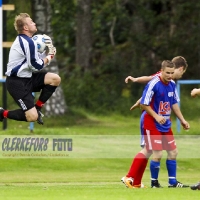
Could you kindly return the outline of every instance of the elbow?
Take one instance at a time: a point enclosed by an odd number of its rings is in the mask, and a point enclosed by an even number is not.
[[[140,104],[140,108],[143,110],[147,110],[148,105],[142,104]]]
[[[142,104],[140,104],[140,108],[143,109],[144,109],[144,105]]]

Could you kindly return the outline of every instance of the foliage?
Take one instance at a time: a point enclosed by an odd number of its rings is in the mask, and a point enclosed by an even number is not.
[[[59,2],[55,0],[50,0],[52,8],[52,23],[54,38],[54,43],[57,48],[58,54],[58,61],[60,62],[60,66],[65,66],[69,64],[74,62],[75,58],[75,41],[76,21],[76,4],[74,0],[70,0],[64,1],[66,0],[60,0]]]
[[[99,74],[95,76],[89,71],[89,72],[83,74],[80,69],[77,67],[70,76],[65,76],[66,82],[62,87],[63,87],[67,103],[69,107],[72,106],[84,107],[85,108],[96,113],[105,113],[116,112],[127,113],[129,107],[130,107],[131,103],[129,98],[130,94],[130,89],[125,89],[128,91],[122,94],[121,82],[123,78],[119,75],[121,79],[116,81],[117,77],[112,75],[112,73],[105,73]],[[118,105],[121,104],[121,106]]]
[[[6,13],[7,17],[6,22],[6,27],[7,31],[5,32],[7,32],[6,36],[8,41],[13,41],[15,38],[17,34],[17,33],[14,28],[14,20],[15,16],[22,12],[25,13],[29,13],[31,17],[31,1],[17,0],[7,0],[9,4],[14,4],[15,8],[15,10],[11,11],[7,11]]]
[[[74,50],[75,43],[74,39],[76,23],[74,18],[68,17],[69,21],[65,22],[65,28],[70,27],[69,36],[74,45],[66,47],[62,45],[63,51],[69,53],[64,59],[68,61],[60,64],[66,69],[63,76],[66,80],[65,87],[66,98],[69,104],[82,106],[98,112],[103,110],[110,111],[116,110],[120,111],[140,97],[143,86],[138,84],[124,85],[124,78],[129,75],[138,76],[151,74],[159,70],[160,66],[160,62],[164,59],[170,59],[178,55],[185,56],[190,65],[184,78],[198,78],[196,71],[197,69],[199,47],[194,42],[199,39],[198,16],[197,14],[200,3],[190,3],[179,0],[179,4],[172,4],[168,1],[139,1],[135,2],[129,1],[115,1],[111,0],[107,1],[95,1],[92,8],[93,22],[93,70],[88,74],[77,73],[80,69],[74,65]],[[61,14],[65,8],[67,16],[75,17],[75,2],[70,1],[70,10],[65,7],[59,8],[62,4],[56,5]],[[58,31],[58,26],[62,27],[60,19],[56,26],[55,39],[58,43],[62,28],[59,29],[60,33],[56,35]],[[115,18],[116,22],[114,26],[113,36],[115,44],[113,47],[109,34]],[[128,91],[129,95],[124,98],[124,91]],[[190,19],[186,18],[189,14],[194,13]],[[188,37],[187,41],[183,39]],[[67,39],[65,42],[69,44]]]

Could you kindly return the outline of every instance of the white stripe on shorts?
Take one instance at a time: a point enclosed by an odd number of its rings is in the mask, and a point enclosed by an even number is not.
[[[149,150],[152,150],[152,145],[150,135],[150,130],[146,130],[147,140],[148,140]]]

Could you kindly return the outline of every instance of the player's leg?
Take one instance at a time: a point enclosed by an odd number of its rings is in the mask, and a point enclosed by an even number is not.
[[[50,72],[46,73],[38,73],[34,74],[33,79],[34,90],[32,91],[38,91],[42,89],[41,93],[35,105],[36,107],[36,109],[41,110],[41,109],[46,102],[52,95],[55,91],[56,89],[59,85],[61,81],[61,79],[58,75],[54,73],[49,73]]]
[[[141,180],[145,170],[148,162],[148,157],[152,154],[148,152],[144,146],[144,150],[143,148],[138,154],[137,153],[133,160],[129,170],[126,176],[122,178],[122,180],[127,187],[132,188],[140,188],[142,185]]]
[[[152,153],[152,158],[150,162],[151,181],[151,187],[154,188],[160,188],[161,186],[158,181],[159,172],[160,168],[160,161],[162,157],[162,137],[161,133],[157,130],[156,129],[152,130],[149,130],[145,129],[145,142],[147,150],[152,150],[153,154]]]
[[[35,107],[34,105],[34,107],[26,111],[25,114],[26,118],[28,122],[34,122],[38,120],[39,115]]]
[[[135,175],[134,181],[134,185],[140,185],[142,181],[142,178],[148,162],[149,158],[152,154],[152,151],[147,151],[146,147],[145,147],[134,157],[137,159],[136,163],[138,164],[136,164],[138,168],[138,172]]]
[[[160,168],[160,161],[162,156],[162,152],[161,150],[157,151],[158,150],[153,150],[152,158],[150,162],[150,166],[151,178],[151,187],[154,188],[160,188],[161,186],[158,181],[158,179]]]
[[[16,102],[21,108],[22,109],[10,110],[5,110],[1,108],[0,111],[2,118],[6,118],[15,120],[20,121],[24,121],[33,122],[37,120],[38,118],[38,114],[36,108],[34,106],[34,99],[32,95],[33,94],[28,94],[30,95],[27,95],[23,98],[16,101]]]
[[[46,102],[52,95],[55,91],[57,87],[60,83],[61,79],[60,78],[57,74],[46,72],[41,72],[33,74],[32,78],[33,88],[33,92],[41,92],[39,97],[35,104],[35,108],[37,109],[38,117],[37,121],[39,124],[43,124],[43,120],[42,117],[44,116],[41,111],[42,108]]]
[[[141,180],[146,167],[148,162],[148,159],[151,154],[152,153],[147,152],[147,151],[144,145],[144,131],[143,126],[144,116],[145,112],[143,112],[140,118],[140,125],[141,141],[140,145],[144,148],[139,152],[136,155],[133,160],[128,172],[126,176],[122,178],[123,183],[128,187],[131,188],[140,188],[141,186]]]
[[[31,91],[32,87],[31,79],[29,78],[22,78],[24,79],[17,77],[7,77],[6,82],[6,86],[8,91],[15,101],[19,106],[22,109],[10,110],[12,111],[4,110],[2,107],[0,110],[0,119],[2,122],[4,118],[7,118],[19,121],[36,121],[38,115],[35,109],[33,109],[34,105],[34,98]]]
[[[133,163],[129,171],[131,174],[131,171],[133,171],[132,173],[134,173],[134,185],[140,185],[141,183],[142,178],[148,162],[149,157],[152,155],[152,151],[147,151],[146,147],[145,147],[144,130],[144,116],[146,112],[144,110],[140,118],[140,128],[141,138],[141,142],[140,144],[143,148],[135,157],[133,161]]]
[[[189,187],[189,185],[185,185],[176,180],[177,163],[176,159],[178,154],[178,149],[177,151],[175,140],[172,132],[170,128],[170,131],[167,133],[163,135],[163,148],[167,150],[167,156],[166,165],[168,173],[168,174],[169,181],[168,179],[169,186],[167,186],[171,188],[178,187]]]
[[[12,110],[11,111],[3,109],[4,108],[0,107],[0,121],[3,121],[5,117],[6,118],[7,118],[19,121],[27,121],[25,114],[25,113],[22,109]]]

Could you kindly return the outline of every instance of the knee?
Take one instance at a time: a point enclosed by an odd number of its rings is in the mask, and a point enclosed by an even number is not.
[[[26,115],[26,118],[28,122],[34,122],[38,119],[38,115],[37,112],[33,112],[35,113],[32,113],[28,115]]]
[[[153,159],[154,161],[158,161],[159,162],[161,160],[162,156],[162,151],[153,151]]]
[[[59,85],[61,81],[61,77],[57,74],[48,72],[45,76],[45,77],[44,81],[45,85],[60,86]]]
[[[176,159],[176,158],[178,154],[178,150],[176,149],[173,150],[168,152],[168,158],[171,159]]]
[[[147,158],[148,158],[152,155],[152,151],[148,150],[144,147],[140,152],[141,153]]]
[[[54,73],[53,82],[54,87],[55,86],[59,86],[61,81],[61,77],[59,75],[55,74]]]

